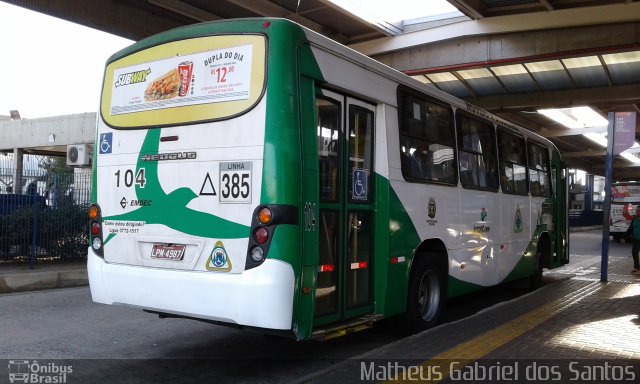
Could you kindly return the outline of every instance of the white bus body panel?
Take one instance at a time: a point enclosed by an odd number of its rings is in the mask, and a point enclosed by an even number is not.
[[[250,227],[253,211],[261,199],[266,107],[266,96],[250,111],[234,119],[202,124],[165,128],[161,128],[161,136],[178,136],[179,140],[159,143],[158,153],[197,153],[196,159],[156,161],[158,182],[163,194],[169,195],[173,193],[193,194],[184,208]],[[137,194],[138,185],[127,186],[125,175],[136,169],[148,130],[119,130],[110,128],[100,119],[98,125],[98,137],[104,134],[112,134],[112,147],[107,155],[99,153],[96,166],[97,180],[97,201],[102,211],[105,242],[104,255],[106,262],[180,270],[194,270],[207,271],[206,264],[217,242],[221,241],[232,265],[228,272],[234,274],[243,272],[247,253],[248,238],[205,238],[175,230],[164,224],[124,219],[111,220],[110,217],[131,214],[143,207],[132,205],[140,198]],[[249,202],[235,203],[221,203],[220,165],[229,162],[251,162],[251,197]],[[178,261],[150,257],[152,246],[157,243],[176,243],[186,245],[184,260]],[[122,231],[124,225],[132,227],[130,231]],[[143,162],[142,169],[152,164]]]
[[[109,304],[119,304],[172,314],[205,319],[241,325],[272,329],[289,330],[292,326],[295,278],[293,268],[285,262],[268,259],[258,268],[254,268],[239,274],[229,274],[192,271],[181,271],[131,266],[106,262],[89,248],[88,255],[88,273],[92,298],[94,302]]]

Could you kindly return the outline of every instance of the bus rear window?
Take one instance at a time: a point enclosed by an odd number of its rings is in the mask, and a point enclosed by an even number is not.
[[[138,128],[164,126],[225,119],[239,115],[249,110],[259,101],[265,87],[266,59],[266,38],[261,35],[225,35],[189,39],[167,43],[142,50],[107,64],[102,93],[100,113],[106,124],[115,128]]]

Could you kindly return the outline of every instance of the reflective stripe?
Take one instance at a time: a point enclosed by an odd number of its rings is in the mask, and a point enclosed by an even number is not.
[[[367,262],[358,262],[354,263],[351,263],[350,268],[352,270],[359,269],[363,269],[367,268]]]

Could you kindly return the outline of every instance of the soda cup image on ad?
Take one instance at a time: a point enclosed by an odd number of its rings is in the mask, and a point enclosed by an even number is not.
[[[193,65],[193,61],[187,61],[181,62],[178,66],[178,70],[181,82],[179,90],[179,96],[186,96],[188,92],[192,73]]]

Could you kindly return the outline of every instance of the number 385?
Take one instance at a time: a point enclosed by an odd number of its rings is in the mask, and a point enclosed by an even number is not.
[[[246,173],[224,173],[221,177],[221,193],[223,199],[240,199],[238,198],[247,199],[250,195],[250,174]]]

